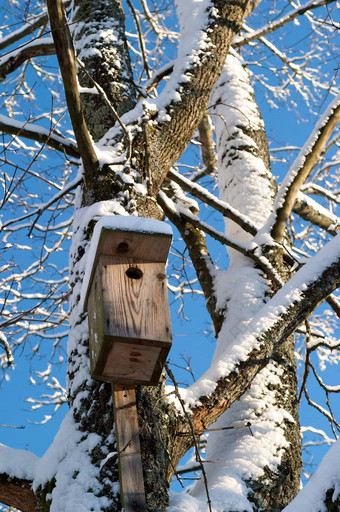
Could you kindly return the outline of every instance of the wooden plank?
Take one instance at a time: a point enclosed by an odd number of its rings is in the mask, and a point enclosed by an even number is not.
[[[160,347],[152,347],[143,345],[122,343],[116,342],[112,347],[106,358],[105,365],[102,372],[104,376],[114,376],[112,380],[124,382],[124,379],[130,379],[137,382],[149,383],[151,379],[161,351]]]
[[[105,254],[106,255],[124,256],[132,258],[144,259],[151,262],[166,262],[172,239],[171,235],[155,233],[150,234],[146,233],[112,230],[103,227],[102,229],[97,249],[98,256]]]
[[[135,386],[128,387],[112,384],[117,445],[119,456],[119,470],[122,506],[125,512],[146,512],[146,505],[140,446],[136,403]]]
[[[105,335],[132,339],[136,338],[169,342],[170,349],[172,339],[171,324],[168,301],[167,284],[165,273],[165,267],[163,263],[140,261],[135,261],[128,258],[121,258],[106,256],[101,256],[98,267],[101,269],[102,275],[103,296],[105,323]],[[126,272],[134,269],[138,270],[142,273],[142,278],[129,278]]]

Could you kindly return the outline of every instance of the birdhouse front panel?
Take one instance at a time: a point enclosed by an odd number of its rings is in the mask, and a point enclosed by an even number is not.
[[[105,321],[105,335],[126,338],[134,338],[148,340],[171,341],[171,329],[167,295],[167,288],[164,264],[155,262],[147,262],[139,260],[106,256],[101,256],[98,266],[100,270],[103,290],[103,297]]]
[[[172,341],[171,326],[167,293],[167,284],[164,263],[148,261],[132,258],[102,255],[99,259],[88,299],[88,305],[90,336],[91,370],[93,378],[123,383],[157,384]]]

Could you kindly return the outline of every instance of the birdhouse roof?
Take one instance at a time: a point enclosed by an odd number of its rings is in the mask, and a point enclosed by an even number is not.
[[[98,261],[101,255],[110,255],[137,259],[152,262],[166,262],[172,239],[172,228],[166,223],[155,219],[132,216],[108,215],[102,217],[97,223],[94,229],[87,260],[84,279],[82,286],[81,301],[84,309],[86,310],[86,306],[87,298]]]

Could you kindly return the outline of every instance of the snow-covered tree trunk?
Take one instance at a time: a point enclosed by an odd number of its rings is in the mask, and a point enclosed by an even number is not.
[[[220,416],[214,426],[218,428],[250,423],[253,436],[245,429],[229,430],[209,433],[206,458],[215,462],[206,468],[211,495],[214,502],[227,503],[229,510],[248,510],[251,503],[255,504],[254,510],[278,511],[296,495],[300,484],[301,456],[300,430],[297,405],[297,385],[295,371],[294,336],[289,336],[279,349],[273,353],[264,369],[260,371],[242,397]],[[211,100],[217,139],[220,199],[228,203],[251,220],[259,231],[272,210],[276,188],[271,174],[265,129],[255,101],[248,74],[237,57],[229,55]],[[224,276],[216,278],[219,283],[216,290],[219,298],[217,305],[225,310],[225,320],[219,333],[213,364],[223,360],[223,352],[227,346],[232,347],[234,341],[247,327],[256,314],[273,294],[267,281],[253,262],[233,249],[229,249],[230,265]],[[245,232],[231,220],[226,219],[226,235],[242,242],[251,239],[251,235]],[[287,280],[287,267],[283,261],[283,255],[276,252],[271,262],[283,280]],[[192,494],[196,495],[205,491],[199,482]],[[220,454],[222,450],[225,455],[221,461]]]
[[[70,410],[78,429],[86,435],[96,435],[96,441],[88,454],[91,466],[98,467],[96,487],[93,493],[97,498],[103,497],[103,510],[117,511],[121,509],[119,494],[118,458],[114,435],[112,393],[111,385],[91,380],[89,372],[87,318],[83,315],[79,301],[87,248],[95,222],[102,214],[113,214],[128,215],[136,209],[131,206],[133,199],[128,188],[119,182],[109,166],[104,166],[97,172],[84,170],[84,185],[78,194],[74,224],[74,231],[70,262],[70,271],[72,292],[71,311],[71,333],[69,344],[69,368],[68,373]],[[136,104],[136,94],[125,36],[125,21],[120,2],[91,1],[76,1],[71,25],[76,54],[81,62],[78,67],[81,102],[87,126],[96,141],[117,121],[117,117],[129,111]],[[146,492],[149,510],[163,510],[168,503],[167,462],[165,451],[166,438],[160,438],[160,426],[170,422],[164,419],[165,409],[161,404],[162,388],[140,390],[138,407],[141,412],[141,443]],[[110,149],[107,154],[119,161],[124,155],[124,145],[118,142]],[[58,506],[67,506],[68,498],[64,502],[60,500],[57,482],[54,492]],[[114,109],[110,109],[95,86],[102,88]],[[153,208],[148,212],[147,202],[143,202],[143,215],[151,217]],[[85,496],[84,505],[88,502]]]
[[[69,410],[54,441],[43,458],[1,447],[0,480],[0,499],[27,512],[117,512],[121,511],[117,447],[115,442],[111,385],[91,380],[89,365],[88,329],[82,301],[87,256],[94,225],[104,215],[133,215],[168,219],[176,226],[186,246],[203,293],[218,343],[210,367],[193,385],[181,390],[167,367],[172,386],[165,386],[165,375],[158,387],[138,387],[137,396],[145,489],[149,512],[165,511],[169,504],[168,488],[180,460],[193,445],[203,478],[190,488],[190,493],[172,497],[170,511],[263,512],[296,511],[293,499],[298,492],[301,466],[301,448],[293,332],[340,284],[339,235],[310,260],[296,268],[285,237],[286,221],[294,209],[333,233],[336,218],[317,207],[299,191],[319,158],[340,116],[340,97],[334,98],[278,190],[271,173],[265,128],[257,106],[249,75],[239,55],[230,46],[259,0],[192,0],[175,2],[181,33],[177,59],[170,65],[170,78],[158,96],[150,98],[145,90],[137,91],[131,65],[122,5],[119,0],[73,0],[67,18],[61,0],[47,0],[52,36],[40,49],[41,55],[57,54],[76,144],[27,124],[20,128],[6,119],[0,118],[7,132],[38,139],[81,159],[79,174],[71,187],[78,185],[74,206],[72,243],[70,254],[70,324],[67,389]],[[173,168],[198,129],[206,175],[216,169],[208,108],[216,133],[219,199],[199,185],[183,176]],[[225,216],[225,230],[222,234],[201,219],[198,203],[183,192],[187,191]],[[217,268],[206,244],[206,233],[228,247],[228,271]],[[197,438],[208,430],[205,463],[201,458]],[[333,485],[323,490],[327,510],[332,510]],[[9,73],[14,60],[4,60],[0,72]],[[150,17],[146,2],[142,2],[145,19]],[[155,18],[149,22],[157,34]]]

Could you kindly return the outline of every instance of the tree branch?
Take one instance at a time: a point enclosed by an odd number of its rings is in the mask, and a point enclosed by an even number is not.
[[[161,81],[164,78],[168,76],[173,72],[174,64],[173,62],[170,62],[156,71],[146,83],[145,88],[148,94],[154,90]]]
[[[221,213],[223,216],[232,220],[247,232],[254,235],[258,232],[256,227],[249,218],[238,211],[226,202],[220,200],[203,187],[194,183],[181,175],[171,168],[167,176],[174,181],[191,194]]]
[[[242,2],[231,0],[227,2],[223,0],[214,0],[208,14],[201,6],[202,11],[198,15],[205,21],[196,33],[192,33],[192,49],[189,56],[187,52],[187,41],[179,46],[178,58],[174,65],[174,69],[169,81],[160,95],[156,104],[161,105],[167,116],[164,121],[160,122],[157,129],[150,128],[150,153],[152,157],[151,167],[153,174],[153,195],[156,196],[169,169],[184,151],[202,117],[202,112],[206,111],[207,104],[212,90],[221,72],[232,41],[235,35],[241,28],[244,18],[259,4],[258,0],[249,0]],[[170,96],[168,90],[170,86],[173,91]],[[175,92],[177,99],[173,100]],[[184,75],[189,79],[183,80]]]
[[[321,302],[333,292],[340,284],[340,235],[338,235],[301,269],[295,275],[261,310],[249,325],[246,333],[238,337],[233,344],[242,355],[241,360],[237,363],[232,363],[232,368],[226,376],[221,376],[216,385],[213,384],[215,378],[211,376],[213,389],[211,393],[204,396],[199,396],[200,384],[200,379],[189,388],[190,400],[197,401],[200,405],[193,408],[195,430],[206,429],[223,412],[246,391],[257,373],[267,364],[272,355]],[[209,382],[209,371],[204,376],[205,382]],[[228,366],[228,352],[224,359],[224,363]]]
[[[250,258],[268,277],[278,288],[281,288],[282,282],[276,271],[272,268],[268,260],[262,255],[257,255],[262,249],[254,243],[250,242],[243,245],[238,241],[230,238],[219,232],[201,220],[195,215],[181,207],[177,208],[171,199],[167,198],[161,190],[158,195],[158,202],[163,209],[166,208],[171,211],[173,215],[177,215],[179,219],[181,218],[195,227],[201,230],[216,240]]]
[[[6,54],[0,58],[0,80],[4,80],[8,74],[12,73],[22,65],[26,61],[32,58],[37,57],[53,55],[56,52],[52,38],[47,37],[45,38],[40,38],[21,46],[19,50],[16,49]]]
[[[16,30],[11,32],[5,36],[0,39],[0,51],[7,47],[22,39],[32,33],[38,28],[48,24],[48,15],[45,13],[39,16],[32,16],[23,26]],[[64,3],[64,7],[70,6],[71,0],[66,0]]]
[[[340,318],[340,303],[338,299],[333,295],[329,295],[326,300],[326,301],[332,309],[336,315]]]
[[[327,4],[335,2],[335,0],[326,0],[312,1],[310,0],[303,5],[298,7],[286,15],[272,23],[269,24],[255,31],[248,35],[244,36],[239,36],[236,40],[232,45],[234,48],[238,48],[250,42],[276,30],[281,27],[293,20],[297,17],[302,15],[311,10]]]
[[[313,199],[299,191],[293,207],[293,212],[297,214],[302,218],[307,221],[325,230],[334,235],[336,234],[336,229],[340,229],[340,218],[333,214],[325,208],[320,205]]]
[[[32,483],[29,480],[12,477],[3,473],[0,476],[0,501],[5,504],[21,510],[23,512],[42,512],[38,505],[37,499],[31,487]]]
[[[275,204],[276,215],[271,228],[271,236],[278,242],[282,241],[286,227],[287,220],[292,210],[300,188],[306,180],[317,163],[329,137],[340,119],[340,95],[338,95],[329,106],[324,114],[317,124],[305,145],[300,152],[292,167],[283,181],[279,189]]]
[[[24,512],[41,512],[35,495],[32,489],[32,481],[33,483],[37,463],[39,459],[36,455],[26,450],[13,449],[3,445],[0,445],[0,502],[4,503],[19,509]]]
[[[64,86],[67,105],[73,129],[86,173],[87,180],[98,170],[99,164],[83,114],[78,89],[77,73],[73,45],[64,11],[62,0],[47,0],[51,29],[59,64]]]
[[[40,126],[37,126],[32,123],[24,123],[16,121],[13,119],[0,114],[0,131],[8,134],[15,135],[30,139],[46,145],[52,148],[63,152],[72,157],[79,158],[80,156],[76,144],[70,139],[59,136]]]
[[[185,243],[205,297],[206,305],[214,326],[215,336],[220,332],[224,318],[223,313],[216,310],[216,297],[214,289],[214,280],[213,276],[215,268],[208,250],[204,233],[197,227],[192,226],[190,222],[183,220],[171,206],[171,202],[165,201],[163,195],[158,196],[159,203],[165,214],[176,227],[180,233]]]
[[[129,7],[134,19],[138,35],[140,49],[141,51],[143,63],[143,71],[145,70],[148,80],[150,77],[150,72],[148,63],[146,50],[143,36],[138,16],[130,0],[126,0],[127,4]]]
[[[217,157],[214,149],[215,146],[212,134],[212,126],[211,122],[210,117],[206,112],[202,118],[198,125],[199,136],[199,140],[201,144],[201,153],[203,162],[205,166],[205,174],[213,174],[217,169]]]

